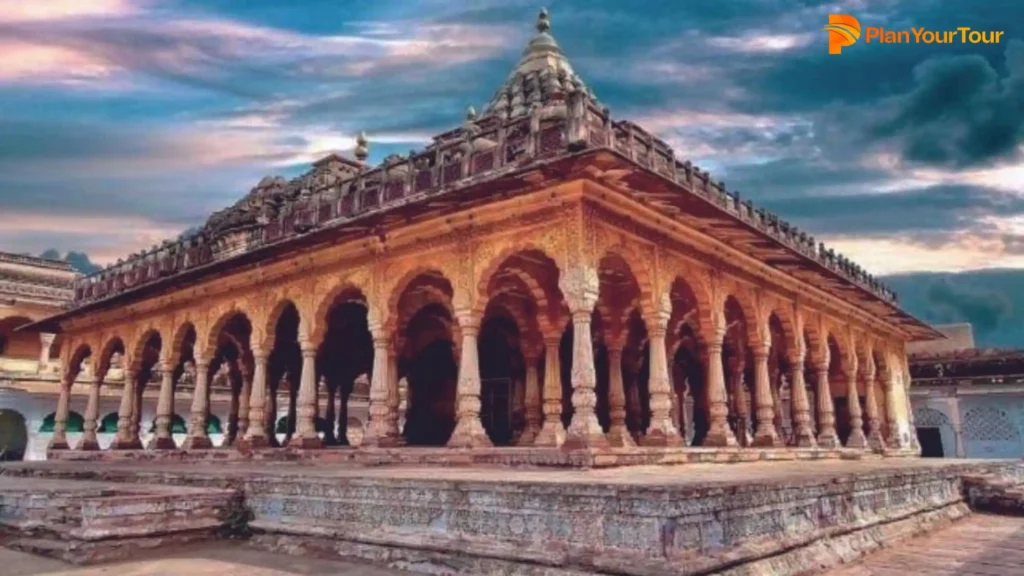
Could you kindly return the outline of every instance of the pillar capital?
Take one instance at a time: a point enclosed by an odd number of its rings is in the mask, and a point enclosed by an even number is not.
[[[47,348],[51,346],[57,334],[51,333],[46,333],[44,332],[39,334],[40,337],[40,341],[43,346]]]
[[[257,344],[250,345],[250,351],[252,355],[255,362],[264,361],[268,358],[269,354],[267,350],[261,346]]]
[[[454,313],[455,318],[464,335],[469,334],[474,335],[478,333],[481,323],[481,315],[473,309],[457,309]]]

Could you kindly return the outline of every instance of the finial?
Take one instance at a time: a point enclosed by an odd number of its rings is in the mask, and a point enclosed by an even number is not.
[[[360,162],[365,162],[368,157],[368,141],[365,132],[361,131],[356,138],[356,147],[354,153],[356,159]]]
[[[549,14],[546,8],[541,8],[541,9],[538,15],[536,26],[537,32],[544,33],[550,30],[551,26]]]
[[[473,106],[468,106],[466,113],[466,121],[474,121],[477,116],[477,112]]]

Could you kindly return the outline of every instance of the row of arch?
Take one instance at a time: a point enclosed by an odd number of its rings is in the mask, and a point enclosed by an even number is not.
[[[84,448],[89,449],[96,418],[94,401],[115,352],[129,357],[115,448],[138,448],[138,417],[144,388],[157,372],[160,376],[156,448],[171,448],[169,429],[175,384],[189,362],[196,366],[196,381],[187,448],[209,447],[205,424],[209,409],[209,382],[217,371],[227,371],[232,383],[232,410],[228,432],[244,448],[275,444],[271,424],[278,392],[287,391],[295,445],[312,448],[323,443],[316,424],[321,412],[342,423],[355,378],[365,374],[371,381],[366,440],[372,445],[395,443],[482,446],[511,443],[590,446],[682,443],[678,405],[687,397],[694,405],[695,445],[840,445],[836,413],[850,447],[882,446],[884,431],[891,446],[904,447],[911,439],[896,424],[901,418],[904,368],[891,350],[871,349],[869,341],[819,322],[806,322],[800,309],[703,273],[677,274],[661,298],[655,298],[651,273],[633,253],[610,249],[592,265],[564,266],[539,247],[522,246],[502,251],[484,271],[471,299],[455,289],[450,269],[417,267],[400,276],[381,316],[358,282],[339,282],[317,300],[281,296],[265,317],[234,304],[204,329],[187,320],[172,330],[149,327],[131,342],[112,335],[98,350],[96,377],[86,411]],[[70,388],[84,360],[92,356],[91,346],[82,342],[69,351],[65,390]],[[62,390],[53,446],[60,447],[61,414],[67,415],[69,394]],[[780,401],[788,395],[792,424],[784,426]]]

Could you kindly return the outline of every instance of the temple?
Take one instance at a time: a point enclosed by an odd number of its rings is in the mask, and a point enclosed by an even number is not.
[[[696,448],[858,451],[912,456],[919,453],[909,399],[908,343],[943,336],[900,309],[894,293],[855,264],[717,181],[640,126],[611,116],[575,71],[552,35],[549,15],[542,11],[522,58],[480,114],[470,108],[461,126],[436,136],[426,149],[368,165],[370,139],[360,134],[353,158],[330,154],[298,178],[267,177],[232,207],[214,213],[197,232],[146,250],[75,282],[72,305],[31,327],[61,334],[62,379],[50,454],[96,451],[101,398],[116,355],[124,372],[111,451],[143,449],[139,416],[154,409],[155,423],[147,451],[223,449],[229,444],[242,454],[287,449],[315,452],[326,445],[353,443],[347,415],[356,380],[369,381],[369,404],[358,449],[429,446],[500,451],[504,446],[601,452]],[[216,447],[209,434],[211,382],[218,373],[230,374],[229,440]],[[177,386],[188,365],[194,373],[186,435],[179,443],[173,435]],[[84,412],[84,432],[74,447],[65,429],[71,409]],[[279,391],[287,405],[284,438],[276,433]],[[71,406],[75,387],[85,388],[84,406]]]

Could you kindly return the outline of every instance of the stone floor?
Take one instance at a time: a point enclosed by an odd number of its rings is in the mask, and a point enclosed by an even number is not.
[[[320,462],[187,462],[149,461],[145,462],[113,461],[88,463],[87,469],[115,472],[177,473],[222,475],[226,471],[241,475],[251,474],[335,478],[374,478],[473,482],[585,484],[589,485],[684,486],[724,483],[735,484],[787,481],[828,477],[844,477],[852,474],[919,469],[932,466],[939,468],[965,464],[978,465],[987,461],[975,460],[903,458],[877,458],[862,460],[845,460],[765,462],[748,462],[729,464],[703,463],[670,466],[656,465],[589,469],[515,468],[513,473],[508,467],[474,465],[443,468],[432,466],[399,465],[391,466],[369,466]],[[4,467],[74,472],[83,470],[82,462],[62,461],[48,461],[0,465],[0,474]]]
[[[74,567],[56,560],[36,556],[0,547],[0,572],[6,576],[105,576],[115,574],[119,576],[269,576],[303,575],[374,576],[402,576],[408,573],[356,563],[337,560],[323,560],[273,554],[250,549],[227,543],[219,543],[214,545],[197,547],[162,553],[157,557],[146,558],[127,562],[84,567]]]
[[[1019,576],[1024,573],[1024,517],[1016,517],[975,514],[944,529],[907,540],[892,547],[867,556],[859,562],[828,573],[828,576],[901,576],[910,575],[933,576],[946,575],[969,576]]]

